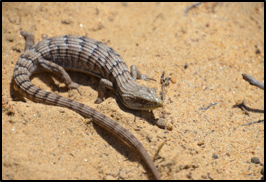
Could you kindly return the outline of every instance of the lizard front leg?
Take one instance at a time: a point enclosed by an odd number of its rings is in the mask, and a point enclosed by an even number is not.
[[[99,104],[103,102],[104,95],[106,91],[106,87],[107,88],[111,90],[114,90],[113,83],[110,81],[104,78],[101,78],[100,83],[99,81],[98,92],[98,96],[95,102],[97,104]]]
[[[131,76],[132,76],[134,80],[139,79],[147,81],[147,80],[151,80],[156,81],[155,79],[151,78],[150,79],[147,75],[141,74],[141,73],[138,68],[134,65],[131,65],[130,69],[131,71]]]

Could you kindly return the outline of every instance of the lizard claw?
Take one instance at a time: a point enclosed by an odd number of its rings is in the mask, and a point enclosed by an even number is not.
[[[69,90],[70,88],[69,93],[70,98],[73,94],[71,92],[72,89],[76,89],[81,96],[82,96],[82,95],[79,89],[78,88],[80,85],[76,83],[72,82],[68,85]]]
[[[146,75],[141,75],[141,79],[140,77],[141,80],[150,81],[148,80],[157,81],[155,79],[151,78]]]

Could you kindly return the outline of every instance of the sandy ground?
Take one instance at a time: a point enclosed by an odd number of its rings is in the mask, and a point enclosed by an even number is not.
[[[154,110],[153,113],[141,111],[132,111],[123,107],[118,99],[112,95],[101,104],[94,104],[97,94],[98,79],[78,73],[71,73],[72,79],[82,85],[80,89],[83,96],[74,91],[74,100],[81,102],[103,113],[126,128],[140,140],[152,158],[161,144],[165,143],[159,153],[159,157],[155,162],[162,179],[244,179],[249,180],[262,178],[261,169],[264,162],[264,122],[245,126],[240,125],[265,119],[264,114],[252,113],[248,116],[241,109],[232,107],[244,99],[251,108],[264,109],[264,92],[243,80],[241,74],[246,73],[264,83],[264,3],[204,3],[184,15],[184,10],[193,3],[2,3],[2,147],[2,179],[152,179],[153,177],[139,157],[132,149],[110,134],[69,109],[26,101],[13,101],[10,95],[10,82],[15,64],[24,48],[24,39],[19,35],[20,30],[33,32],[37,43],[45,34],[49,37],[68,34],[87,36],[107,44],[119,53],[129,66],[134,64],[144,73],[157,80],[156,82],[137,81],[142,85],[157,89],[157,95],[161,91],[160,76],[164,70],[167,77],[171,74],[176,83],[171,83],[166,89],[165,107]],[[39,73],[33,77],[32,82],[40,88],[68,97],[66,86],[47,73]],[[160,129],[155,123],[158,118],[163,118],[172,129]],[[261,163],[255,164],[250,161],[252,157],[257,157]],[[206,110],[201,110],[212,103],[218,103]]]

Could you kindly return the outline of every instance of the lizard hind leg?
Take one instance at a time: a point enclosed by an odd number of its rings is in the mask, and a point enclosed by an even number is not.
[[[48,72],[54,73],[62,77],[63,81],[69,89],[69,96],[72,96],[71,90],[74,89],[75,89],[80,93],[78,94],[82,95],[79,89],[78,88],[80,85],[72,81],[69,75],[65,70],[64,68],[59,65],[48,60],[43,59],[45,58],[40,57],[39,59],[38,57],[38,67],[39,65],[41,69],[47,72]]]
[[[78,88],[80,85],[76,83],[73,82],[68,74],[64,69],[64,68],[56,64],[41,57],[41,58],[38,59],[39,66],[45,71],[55,73],[62,77],[65,83],[69,89],[69,96],[72,96],[71,91],[73,89],[77,89],[77,90],[81,96],[82,95],[79,89]],[[24,37],[25,41],[25,50],[23,51],[29,50],[34,44],[34,35],[31,33],[25,31],[21,31],[20,34]]]

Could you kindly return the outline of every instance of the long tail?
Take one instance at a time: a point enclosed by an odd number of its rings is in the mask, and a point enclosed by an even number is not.
[[[110,132],[125,142],[139,153],[142,159],[147,165],[153,174],[156,179],[160,179],[160,176],[152,160],[146,151],[143,146],[134,135],[133,135],[127,130],[120,125],[98,111],[83,104],[75,101],[55,94],[50,92],[45,91],[39,88],[32,84],[29,78],[28,73],[28,69],[26,65],[23,65],[25,62],[24,58],[19,58],[19,59],[15,67],[14,74],[15,86],[18,91],[25,97],[35,102],[42,103],[50,105],[54,105],[68,108],[75,111],[81,115],[86,118],[92,118],[93,122],[98,125]]]

